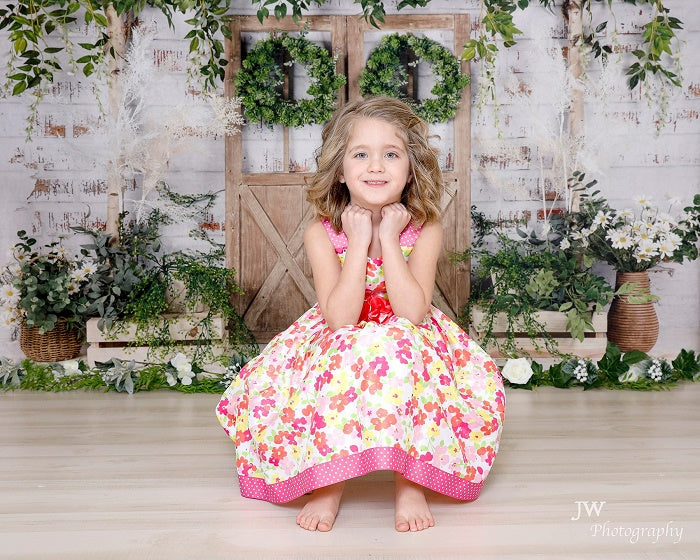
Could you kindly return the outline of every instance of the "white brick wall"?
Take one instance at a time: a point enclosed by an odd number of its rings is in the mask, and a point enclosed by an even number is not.
[[[0,183],[3,217],[0,221],[0,254],[14,243],[17,229],[25,229],[45,240],[55,235],[68,233],[70,224],[94,226],[104,221],[106,172],[95,156],[103,152],[107,134],[89,80],[77,75],[59,74],[52,89],[55,96],[41,104],[34,139],[27,144],[24,131],[28,97],[0,99]],[[632,194],[645,192],[661,200],[666,192],[690,198],[700,191],[700,65],[695,53],[700,52],[700,12],[685,0],[666,0],[665,5],[683,21],[683,89],[671,96],[668,123],[657,136],[652,109],[638,92],[630,93],[620,75],[604,101],[589,97],[585,107],[587,136],[597,148],[595,162],[600,171],[590,173],[613,204],[626,205]],[[490,216],[512,219],[538,211],[539,168],[536,161],[540,149],[529,113],[512,104],[512,94],[504,88],[513,77],[528,90],[542,78],[540,61],[532,54],[539,32],[563,41],[565,31],[558,8],[552,12],[533,6],[517,14],[516,24],[526,32],[515,47],[504,51],[499,62],[500,135],[494,124],[490,106],[480,113],[473,107],[472,145],[472,201]],[[673,355],[682,347],[700,349],[700,261],[682,266],[669,266],[652,275],[653,289],[662,298],[657,308],[662,332],[654,353]],[[156,20],[157,37],[152,53],[154,66],[161,71],[156,85],[147,91],[149,118],[158,118],[193,103],[195,97],[186,84],[187,43],[180,39],[187,31],[182,18],[177,18],[172,32],[157,11],[143,14],[142,21]],[[202,192],[224,188],[223,138],[195,138],[186,152],[174,155],[169,166],[168,182],[178,192]],[[245,166],[250,171],[272,171],[281,169],[281,142],[277,133],[257,124],[244,128]],[[627,63],[648,10],[614,1],[620,58]],[[311,165],[320,136],[318,125],[293,131],[291,160],[302,170]],[[405,14],[469,12],[473,30],[479,26],[480,1],[433,0],[427,8],[401,11]],[[312,13],[357,14],[355,3],[332,0]],[[0,355],[20,356],[19,348],[6,331],[0,329]],[[255,14],[254,5],[247,0],[233,0],[234,13]],[[453,148],[449,127],[435,127],[447,153]],[[223,196],[211,220],[216,228],[223,223]],[[473,105],[477,100],[479,67],[473,66]],[[94,30],[76,27],[72,35],[82,40]],[[173,245],[184,245],[188,241],[173,227]],[[597,79],[600,67],[594,60],[588,70],[591,80]],[[452,37],[438,31],[430,36],[447,44]],[[0,42],[0,61],[7,58],[7,44]],[[612,279],[612,270],[601,265],[600,272]],[[516,161],[517,154],[527,154],[529,162]],[[387,2],[388,13],[394,11],[395,2]],[[513,185],[518,189],[506,189],[494,185]],[[497,148],[499,142],[509,149],[502,152]]]

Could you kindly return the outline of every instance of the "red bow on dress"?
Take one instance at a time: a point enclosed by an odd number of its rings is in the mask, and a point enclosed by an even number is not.
[[[390,304],[389,300],[384,297],[375,291],[371,290],[365,290],[365,297],[359,320],[360,321],[374,322],[382,324],[389,320],[394,314]]]

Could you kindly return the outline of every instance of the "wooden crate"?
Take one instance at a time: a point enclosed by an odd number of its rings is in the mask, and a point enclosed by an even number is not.
[[[87,354],[87,362],[92,367],[97,362],[105,362],[112,358],[123,360],[133,360],[140,362],[164,363],[173,358],[179,351],[191,359],[198,347],[190,343],[198,339],[199,331],[198,323],[206,316],[207,312],[186,314],[165,314],[164,317],[170,320],[169,331],[171,339],[177,342],[182,342],[181,346],[167,353],[163,353],[158,347],[129,345],[136,340],[136,325],[128,323],[122,325],[108,333],[102,332],[98,326],[99,319],[95,318],[89,320],[87,324],[86,337],[88,343]],[[211,350],[211,355],[217,357],[228,353],[226,322],[222,317],[213,317],[212,322],[212,336],[207,342]],[[221,372],[225,369],[216,362],[200,364],[206,371]]]
[[[592,320],[593,330],[586,333],[583,342],[573,338],[566,330],[567,318],[564,313],[553,311],[541,311],[534,314],[537,321],[545,326],[547,332],[557,342],[559,353],[588,358],[599,358],[604,355],[607,345],[607,313],[599,312],[594,314]],[[537,357],[551,357],[554,355],[545,349],[545,337],[537,337],[533,340],[527,335],[525,327],[516,323],[515,328],[522,328],[522,332],[515,332],[515,344],[524,356]],[[486,330],[485,320],[486,314],[481,308],[475,307],[472,311],[472,318],[469,331],[470,336],[478,342],[483,340]],[[507,316],[502,312],[495,317],[493,325],[493,333],[496,338],[505,338],[508,328]],[[492,343],[484,348],[493,358],[503,358],[503,354]]]

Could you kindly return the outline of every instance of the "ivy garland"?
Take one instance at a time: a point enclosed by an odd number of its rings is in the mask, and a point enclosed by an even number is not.
[[[334,109],[338,89],[345,85],[345,77],[336,73],[335,61],[326,49],[311,42],[303,36],[295,37],[283,33],[258,42],[247,54],[234,80],[237,95],[242,101],[245,116],[250,120],[262,120],[269,124],[280,124],[290,127],[298,127],[313,123],[323,123],[330,119]],[[283,68],[278,64],[279,56],[286,52],[290,55],[291,61],[285,64],[299,63],[305,66],[311,83],[306,92],[313,99],[288,100],[284,98],[280,90],[284,80]]]
[[[459,61],[449,50],[439,43],[426,37],[418,37],[410,34],[402,35],[397,33],[383,37],[377,46],[371,53],[365,67],[358,80],[361,96],[369,96],[384,95],[401,99],[409,103],[420,117],[431,123],[444,122],[454,118],[462,95],[462,91],[470,81],[470,76],[461,73]],[[437,80],[430,92],[437,97],[418,102],[406,96],[402,89],[407,83],[408,73],[401,61],[401,55],[412,51],[417,60],[408,64],[414,66],[424,61],[430,65]]]

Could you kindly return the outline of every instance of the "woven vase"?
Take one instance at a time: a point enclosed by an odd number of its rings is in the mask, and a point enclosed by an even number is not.
[[[616,296],[611,305],[608,315],[608,340],[614,343],[624,352],[635,350],[647,352],[653,347],[657,340],[659,332],[659,324],[653,302],[638,304],[629,303],[626,296]],[[618,272],[616,276],[616,290],[626,282],[637,284],[640,291],[646,294],[650,294],[650,281],[648,272]]]
[[[59,319],[53,329],[44,333],[39,333],[39,327],[28,328],[22,323],[20,331],[20,347],[27,357],[37,362],[55,362],[73,359],[80,355],[82,345],[77,328],[68,329],[65,320]]]

